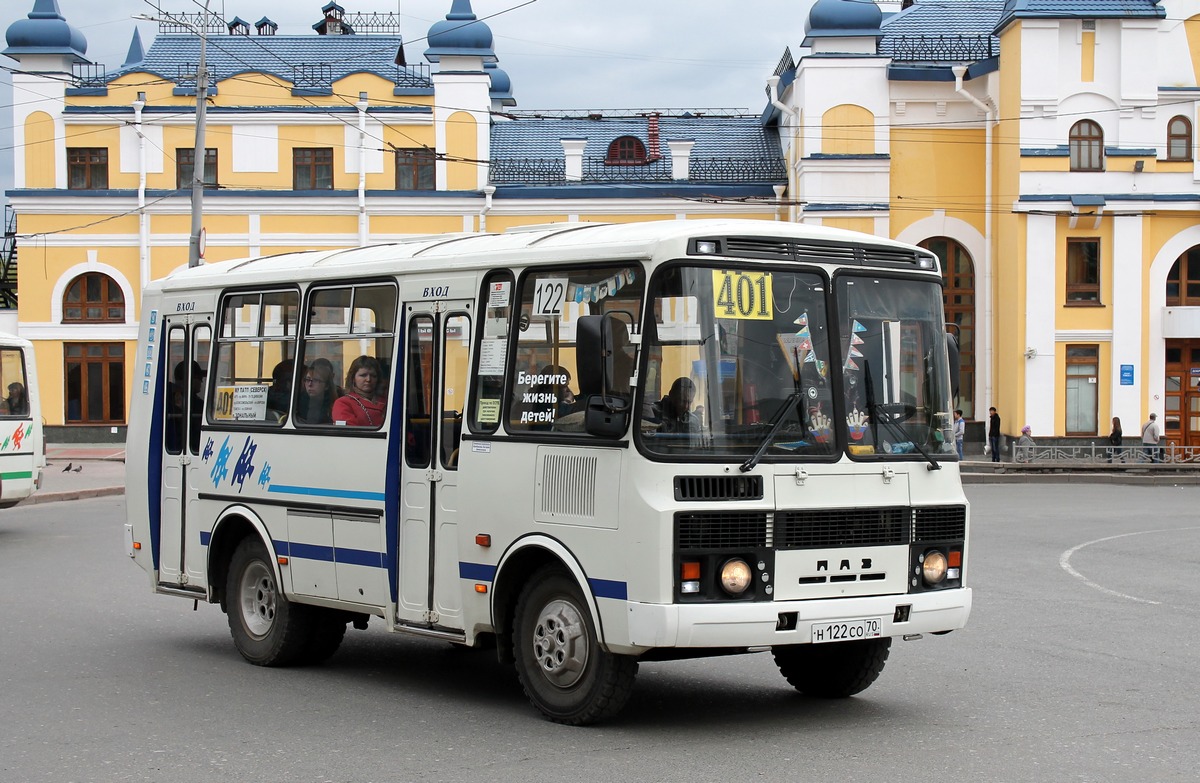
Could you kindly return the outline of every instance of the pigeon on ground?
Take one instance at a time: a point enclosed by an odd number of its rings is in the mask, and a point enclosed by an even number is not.
[[[72,470],[72,463],[68,463],[68,465],[64,468],[63,468],[62,472],[68,472]]]
[[[75,473],[81,472],[83,468],[83,467],[82,463],[74,468],[72,472],[77,472]]]

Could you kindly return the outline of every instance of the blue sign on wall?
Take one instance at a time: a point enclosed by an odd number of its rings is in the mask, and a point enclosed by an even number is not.
[[[1134,385],[1134,365],[1128,364],[1122,364],[1120,367],[1120,385],[1125,386],[1130,386]]]

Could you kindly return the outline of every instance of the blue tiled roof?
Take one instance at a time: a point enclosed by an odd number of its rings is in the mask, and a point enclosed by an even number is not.
[[[402,45],[402,37],[393,35],[282,36],[210,35],[207,40],[206,55],[207,69],[219,80],[245,72],[268,73],[290,82],[295,80],[295,68],[328,70],[329,81],[334,81],[359,72],[373,73],[393,81],[400,68],[394,63]],[[199,58],[199,38],[190,34],[159,34],[146,52],[142,62],[127,64],[106,76],[110,80],[130,71],[148,72],[170,79],[178,78],[182,68],[194,67]]]
[[[671,156],[667,141],[690,140],[695,142],[689,155],[694,167],[703,159],[731,160],[736,159],[747,161],[746,168],[771,172],[782,172],[780,179],[786,179],[780,143],[775,127],[763,127],[757,117],[660,116],[658,152],[660,157],[643,165],[610,167],[606,181],[633,181],[670,178]],[[599,119],[577,118],[528,118],[496,122],[491,130],[491,150],[493,162],[525,160],[562,161],[565,156],[561,139],[588,139],[582,158],[585,171],[603,166],[610,144],[619,137],[633,136],[646,145],[648,156],[652,154],[648,136],[648,118],[640,116],[607,116]],[[512,183],[519,183],[522,178],[509,175],[496,180]]]
[[[969,56],[955,57],[951,52],[946,56],[931,55],[927,58],[903,57],[903,53],[911,50],[911,42],[918,40],[982,39],[992,36],[1005,5],[1005,0],[923,0],[884,20],[881,29],[884,35],[880,42],[880,53],[890,56],[901,55],[905,60],[924,59],[931,61],[968,61],[982,58]],[[993,46],[998,46],[998,41],[993,41]]]
[[[1016,19],[1027,18],[1081,18],[1085,19],[1108,18],[1165,18],[1166,13],[1157,0],[1007,0],[996,29],[1000,30]]]

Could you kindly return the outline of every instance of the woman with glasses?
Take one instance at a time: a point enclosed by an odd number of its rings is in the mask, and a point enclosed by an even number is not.
[[[297,418],[299,422],[310,424],[329,424],[333,422],[331,411],[336,397],[336,390],[333,381],[334,372],[331,362],[324,358],[318,358],[305,368],[302,375],[302,388],[297,400]]]

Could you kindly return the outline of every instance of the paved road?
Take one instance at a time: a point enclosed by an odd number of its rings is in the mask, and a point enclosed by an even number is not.
[[[220,610],[150,593],[146,578],[121,552],[122,498],[116,497],[19,507],[0,516],[0,781],[394,781],[733,780],[1192,781],[1200,764],[1200,714],[1196,685],[1200,651],[1200,488],[1147,488],[1105,485],[970,486],[975,517],[968,576],[977,592],[972,622],[964,632],[897,645],[879,682],[858,698],[833,703],[806,699],[790,691],[766,655],[643,665],[634,699],[620,722],[577,730],[546,723],[525,703],[511,673],[488,655],[371,630],[354,632],[327,667],[274,671],[248,666],[236,655]]]

